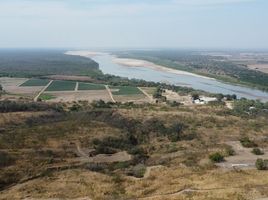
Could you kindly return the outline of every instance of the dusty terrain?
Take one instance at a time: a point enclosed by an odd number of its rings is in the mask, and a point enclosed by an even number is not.
[[[45,76],[49,79],[58,80],[63,80],[78,81],[92,81],[92,78],[88,76],[77,76],[61,75],[52,75],[50,76]]]
[[[262,71],[260,72],[268,73],[268,64],[251,64],[253,65],[248,65],[249,68],[255,70]]]
[[[231,169],[237,168],[242,169],[246,169],[244,168],[251,169],[255,169],[255,163],[257,158],[268,159],[268,149],[262,149],[262,150],[264,153],[264,155],[255,155],[251,152],[253,148],[246,148],[241,145],[239,141],[229,141],[231,142],[227,142],[226,144],[231,146],[234,150],[237,153],[233,156],[227,157],[225,162],[218,164],[217,165],[224,168]]]
[[[194,104],[192,102],[191,96],[182,96],[177,93],[170,90],[165,90],[165,93],[164,91],[163,96],[165,96],[166,97],[168,101],[174,101],[183,103],[185,105],[190,105]]]
[[[0,83],[3,87],[3,88],[8,94],[15,95],[19,95],[33,98],[34,97],[38,94],[38,92],[42,90],[44,88],[42,87],[20,87],[20,85],[28,80],[29,79],[21,78],[10,78],[2,77],[4,78],[0,78]]]
[[[91,90],[89,91],[68,91],[50,92],[47,91],[43,93],[45,94],[49,94],[56,98],[54,98],[50,100],[47,101],[49,102],[63,102],[82,101],[87,101],[91,102],[95,100],[99,100],[101,99],[105,101],[111,101],[111,99],[107,90]]]

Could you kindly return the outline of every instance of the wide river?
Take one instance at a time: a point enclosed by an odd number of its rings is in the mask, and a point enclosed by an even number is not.
[[[99,63],[99,67],[104,72],[102,73],[115,75],[132,79],[142,79],[147,81],[162,82],[173,84],[179,86],[184,86],[202,90],[213,93],[232,94],[236,94],[239,98],[244,97],[250,99],[259,99],[262,101],[268,101],[268,93],[258,90],[242,86],[225,83],[217,80],[199,76],[182,74],[176,74],[169,72],[162,71],[150,68],[145,66],[143,67],[131,67],[118,64],[113,61],[115,57],[111,55],[105,54],[104,55],[100,55],[92,57],[92,59]]]

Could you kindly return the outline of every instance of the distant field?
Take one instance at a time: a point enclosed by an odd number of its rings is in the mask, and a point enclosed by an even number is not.
[[[57,81],[53,81],[46,90],[47,91],[74,91],[76,84],[76,82],[68,81],[61,81],[55,80]]]
[[[31,79],[27,81],[20,85],[20,87],[35,86],[46,86],[49,82],[49,80],[45,79]]]
[[[79,83],[78,90],[105,90],[105,86],[100,84],[85,83]]]
[[[142,94],[143,96],[143,94],[137,87],[123,86],[110,86],[113,95],[138,95]]]

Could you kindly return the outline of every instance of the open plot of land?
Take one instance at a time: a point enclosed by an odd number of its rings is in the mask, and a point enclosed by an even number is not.
[[[153,96],[153,95],[156,90],[156,88],[154,87],[139,87],[144,91],[148,94],[148,95]]]
[[[105,86],[100,84],[86,83],[79,83],[78,88],[78,90],[105,90]]]
[[[138,95],[143,94],[137,87],[123,86],[109,86],[111,90],[113,95]]]
[[[55,82],[54,80],[46,90],[47,91],[73,91],[75,90],[76,82],[68,81],[62,81],[56,80]]]
[[[151,102],[151,100],[143,94],[138,94],[140,95],[115,95],[113,96],[115,101],[120,102],[134,102],[138,103]]]
[[[257,158],[268,159],[268,150],[266,149],[263,150],[264,154],[265,155],[256,155],[251,152],[252,150],[252,148],[246,148],[241,145],[239,141],[231,141],[227,143],[228,145],[232,146],[232,147],[236,153],[234,156],[227,157],[225,162],[217,164],[218,166],[226,168],[231,169],[236,166],[240,168],[250,168],[254,169],[255,167],[255,163]]]
[[[170,90],[165,90],[165,93],[164,91],[163,96],[165,96],[166,97],[168,101],[174,101],[182,103],[185,105],[191,105],[193,104],[191,98],[191,96],[182,96],[177,93]]]
[[[266,73],[268,73],[268,64],[251,64],[253,65],[248,65],[249,68],[255,70],[260,71]]]
[[[19,86],[21,87],[36,86],[46,86],[50,81],[46,79],[32,79],[28,80]]]
[[[47,96],[48,95],[54,97],[47,100],[50,102],[63,102],[82,101],[87,101],[91,102],[95,100],[99,100],[101,99],[105,101],[111,101],[111,99],[107,90],[91,90],[89,91],[59,91],[61,92],[53,91],[47,91],[42,94]]]
[[[25,87],[21,87],[19,86],[28,80],[24,78],[12,78],[2,77],[4,78],[0,78],[0,83],[3,87],[3,88],[8,94],[13,95],[28,97],[32,98],[38,94],[43,88],[43,86],[33,86]]]
[[[83,76],[67,75],[51,75],[49,76],[45,76],[46,78],[56,80],[62,80],[77,81],[83,81],[87,82],[87,81],[89,82],[93,80],[91,77],[87,76]]]

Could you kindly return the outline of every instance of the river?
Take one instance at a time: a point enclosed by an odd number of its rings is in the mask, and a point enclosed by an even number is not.
[[[144,66],[145,67],[132,67],[126,66],[113,62],[115,57],[111,55],[107,54],[100,55],[94,56],[93,55],[92,59],[99,63],[100,70],[105,74],[110,74],[129,78],[140,79],[148,81],[161,82],[172,84],[179,86],[184,86],[202,90],[213,93],[232,94],[236,94],[238,98],[244,97],[250,99],[259,99],[262,101],[268,101],[268,93],[255,89],[243,86],[235,85],[204,77],[187,74],[176,74],[169,72],[161,71]]]

